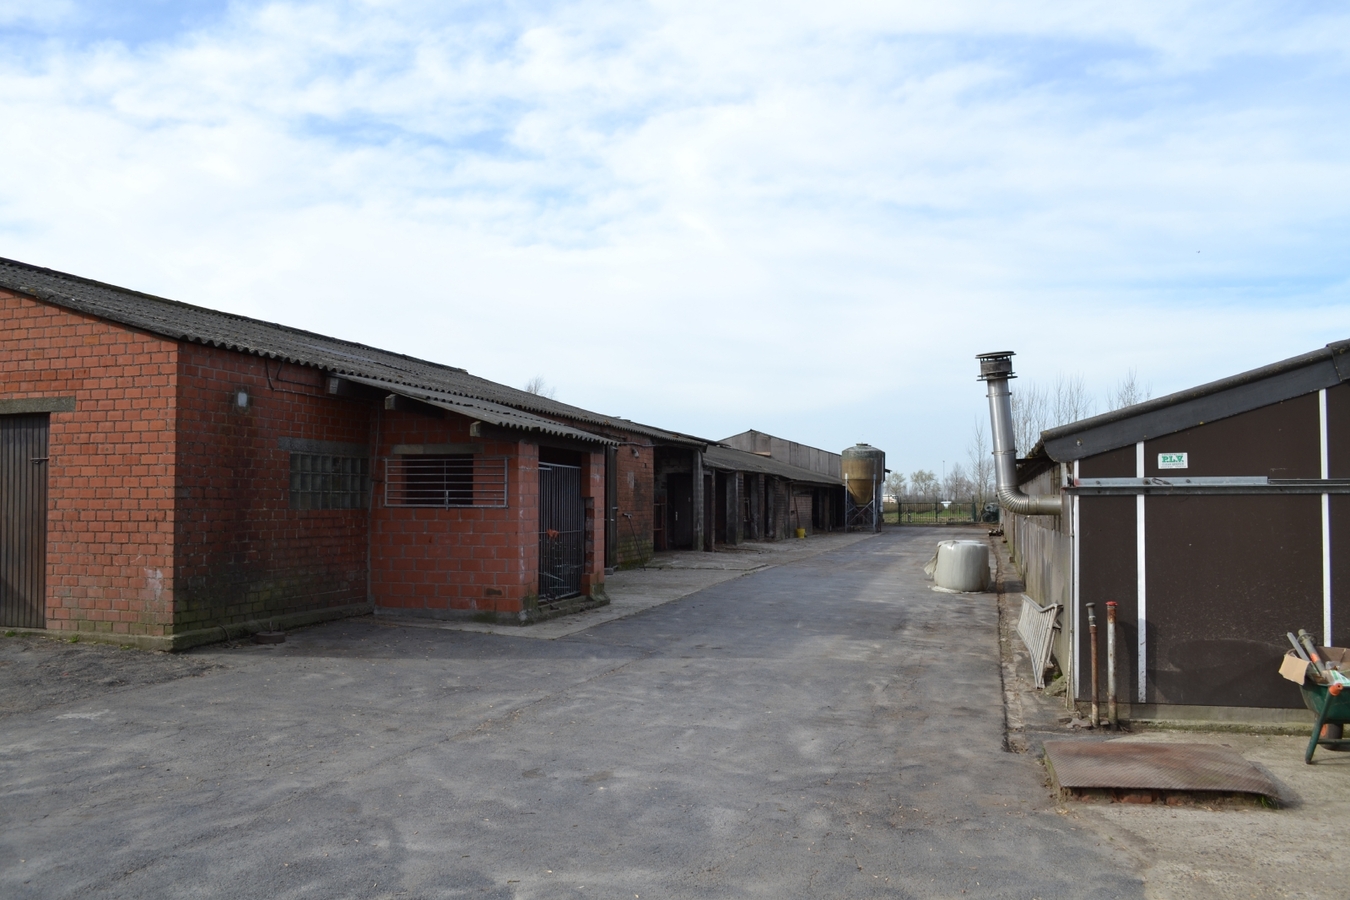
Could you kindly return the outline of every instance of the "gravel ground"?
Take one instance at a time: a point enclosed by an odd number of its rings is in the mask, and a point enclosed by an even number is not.
[[[204,674],[214,668],[217,663],[197,657],[142,651],[86,642],[76,643],[44,637],[18,635],[0,639],[0,717],[63,705],[117,691],[146,686]]]
[[[1005,752],[994,597],[934,593],[920,568],[948,530],[908,528],[744,576],[554,641],[399,626],[367,616],[294,631],[284,645],[213,646],[177,658],[70,645],[106,661],[148,664],[157,683],[94,686],[103,692],[10,714],[0,729],[0,895],[6,898],[307,897],[701,898],[1132,898],[1143,894],[1133,855],[1055,809],[1034,755]],[[14,687],[0,670],[0,695]]]
[[[1075,801],[1060,802],[1059,809],[1067,819],[1098,835],[1099,841],[1127,853],[1143,873],[1147,896],[1159,900],[1241,900],[1245,898],[1298,898],[1302,900],[1340,900],[1349,894],[1350,870],[1340,849],[1350,817],[1350,754],[1318,750],[1312,767],[1302,761],[1309,733],[1298,736],[1222,732],[1149,730],[1123,736],[1099,735],[1062,725],[1058,719],[1068,714],[1062,700],[1035,690],[1028,656],[1015,631],[1022,587],[1006,558],[1006,548],[997,541],[1008,592],[1003,598],[1000,628],[1009,747],[1040,759],[1044,740],[1078,739],[1220,744],[1231,748],[1271,776],[1281,788],[1280,809],[1234,804],[1220,806],[1188,805],[1179,807]]]

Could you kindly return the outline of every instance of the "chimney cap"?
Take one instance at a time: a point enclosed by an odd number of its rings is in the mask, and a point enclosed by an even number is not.
[[[1010,379],[1016,377],[1012,370],[1011,358],[1016,354],[1012,351],[995,352],[980,354],[976,357],[980,362],[981,370],[977,380],[993,380]]]

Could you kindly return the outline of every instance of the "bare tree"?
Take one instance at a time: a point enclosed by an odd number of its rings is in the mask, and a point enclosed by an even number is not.
[[[907,483],[906,477],[903,473],[897,472],[893,472],[886,477],[884,485],[884,493],[894,499],[897,503],[901,502],[905,494]]]
[[[971,494],[970,482],[960,462],[954,464],[945,476],[942,487],[943,499],[957,501]]]
[[[1049,428],[1050,404],[1047,394],[1040,386],[1030,382],[1021,382],[1016,388],[1011,390],[1011,406],[1015,446],[1019,456],[1024,456],[1039,440],[1041,432]]]
[[[896,505],[897,521],[899,523],[903,499],[906,488],[906,478],[904,474],[899,472],[893,472],[887,475],[883,487],[884,496],[892,497]]]
[[[1138,382],[1136,370],[1132,367],[1117,385],[1113,392],[1109,394],[1107,403],[1110,410],[1114,410],[1139,403],[1151,398],[1151,386],[1142,385]]]
[[[1051,416],[1052,422],[1049,427],[1055,427],[1084,419],[1093,415],[1095,404],[1088,391],[1084,379],[1081,375],[1066,376],[1062,374],[1057,377],[1053,397]]]
[[[994,493],[994,470],[991,445],[983,424],[977,419],[971,435],[970,442],[967,449],[968,465],[967,475],[971,484],[971,489],[979,504],[983,505]]]
[[[1048,391],[1035,383],[1027,382],[1010,391],[1016,449],[1020,457],[1024,456],[1036,446],[1043,431],[1089,417],[1093,414],[1095,405],[1087,390],[1084,378],[1080,375],[1067,376],[1062,374],[1057,377],[1053,389]]]
[[[557,389],[547,384],[542,375],[536,375],[525,384],[523,390],[529,393],[549,399],[553,399]]]
[[[937,476],[932,471],[920,469],[910,474],[909,481],[915,495],[933,499],[939,487]]]

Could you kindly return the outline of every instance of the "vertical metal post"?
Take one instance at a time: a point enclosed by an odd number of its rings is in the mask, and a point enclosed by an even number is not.
[[[1091,670],[1091,721],[1094,728],[1100,725],[1098,642],[1094,603],[1088,602],[1086,606],[1089,631]]]
[[[878,474],[876,471],[876,462],[874,458],[873,463],[873,474],[872,497],[873,513],[872,517],[873,533],[879,533],[881,506],[880,498],[881,490]]]
[[[1116,625],[1117,605],[1116,601],[1107,601],[1107,663],[1108,685],[1108,719],[1112,729],[1118,728],[1118,714],[1116,668]]]

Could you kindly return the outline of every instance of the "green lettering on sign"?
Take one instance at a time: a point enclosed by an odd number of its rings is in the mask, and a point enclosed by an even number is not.
[[[1160,453],[1158,456],[1158,469],[1184,469],[1188,468],[1188,453],[1184,452],[1178,453]]]

